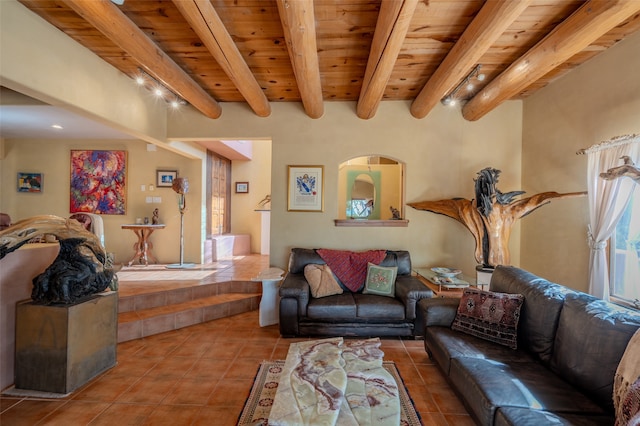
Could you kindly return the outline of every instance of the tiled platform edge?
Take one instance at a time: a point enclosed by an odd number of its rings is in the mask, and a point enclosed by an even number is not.
[[[248,281],[234,281],[228,282],[209,284],[192,287],[124,297],[119,298],[118,331],[118,342],[123,342],[177,329],[204,322],[258,309],[261,297],[261,283]]]

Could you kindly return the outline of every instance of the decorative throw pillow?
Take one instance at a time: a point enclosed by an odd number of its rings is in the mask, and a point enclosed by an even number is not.
[[[395,282],[397,274],[397,267],[382,267],[369,262],[368,264],[367,275],[363,292],[365,294],[372,294],[391,297],[395,297]]]
[[[345,288],[354,293],[362,290],[366,279],[367,267],[368,262],[376,264],[380,264],[386,256],[386,250],[370,250],[362,252],[357,252],[341,250],[323,249],[317,249],[316,252],[335,273],[336,277],[338,278]]]
[[[517,327],[520,316],[520,310],[525,297],[519,294],[498,293],[476,289],[466,289],[461,297],[456,316],[451,328],[483,339],[515,349],[517,348]]]
[[[331,270],[328,265],[309,264],[304,267],[304,275],[309,284],[312,295],[314,298],[318,298],[338,294],[342,294],[343,290],[335,279]]]

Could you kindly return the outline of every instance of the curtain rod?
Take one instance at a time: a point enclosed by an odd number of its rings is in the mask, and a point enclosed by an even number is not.
[[[606,141],[603,141],[590,147],[585,149],[581,149],[576,152],[576,155],[589,154],[587,153],[595,152],[617,146],[635,142],[640,142],[640,135],[636,134],[626,135],[618,136]]]

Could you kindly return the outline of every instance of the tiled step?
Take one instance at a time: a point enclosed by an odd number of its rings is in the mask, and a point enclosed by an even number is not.
[[[123,342],[185,327],[204,322],[258,309],[261,297],[261,283],[240,281],[211,284],[125,297],[121,297],[119,301],[119,311],[118,342]]]

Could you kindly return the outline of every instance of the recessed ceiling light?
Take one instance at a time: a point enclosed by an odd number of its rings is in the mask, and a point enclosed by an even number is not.
[[[54,124],[50,126],[52,127],[52,128],[60,130],[64,128],[60,125],[58,124]]]

